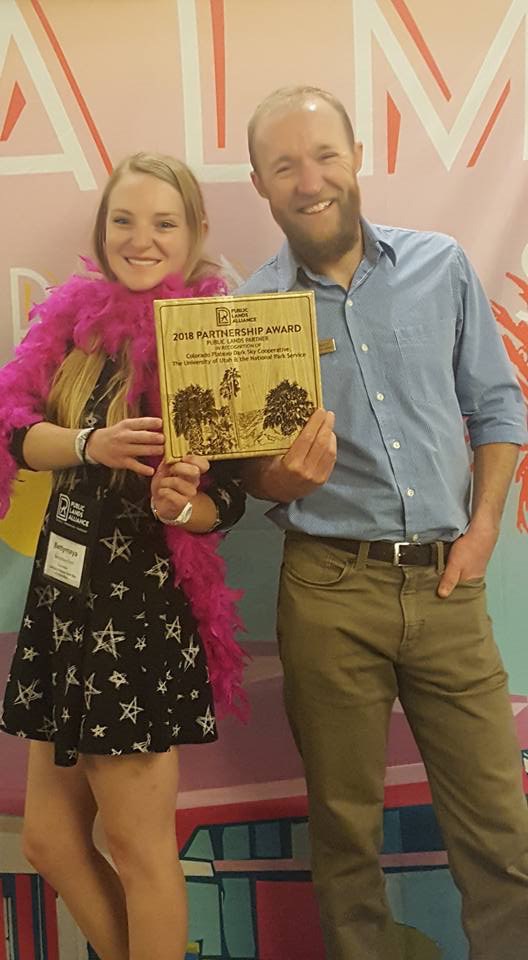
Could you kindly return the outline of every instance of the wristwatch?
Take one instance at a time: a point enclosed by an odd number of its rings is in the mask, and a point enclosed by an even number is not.
[[[87,443],[90,437],[97,427],[88,427],[79,430],[74,440],[74,451],[80,463],[83,464],[97,465],[97,461],[92,458],[86,450]]]
[[[211,526],[206,533],[212,533],[216,528],[222,524],[222,519],[219,511],[218,504],[214,501],[212,501],[215,507],[216,512],[216,516],[215,520]]]
[[[151,510],[155,518],[165,525],[178,526],[182,526],[188,523],[191,518],[193,510],[193,506],[191,500],[186,504],[175,518],[171,519],[166,519],[160,516],[154,504],[153,499],[151,499]]]

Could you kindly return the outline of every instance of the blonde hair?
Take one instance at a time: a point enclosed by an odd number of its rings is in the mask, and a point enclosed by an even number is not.
[[[318,87],[306,85],[298,85],[287,87],[279,88],[265,98],[256,108],[249,121],[247,130],[249,155],[253,169],[257,169],[255,144],[256,132],[259,123],[263,118],[271,115],[276,112],[286,112],[303,106],[306,102],[315,98],[326,102],[340,115],[351,147],[355,144],[354,130],[349,116],[342,102],[330,92]]]
[[[186,283],[192,283],[205,274],[219,271],[218,264],[203,255],[203,244],[207,221],[201,188],[191,170],[182,162],[173,157],[159,154],[137,153],[124,159],[112,172],[104,189],[95,219],[93,238],[95,253],[102,272],[107,279],[116,281],[108,263],[105,246],[108,206],[111,192],[121,177],[130,172],[148,174],[168,183],[176,189],[182,198],[190,234],[190,251],[183,273]],[[89,353],[75,347],[64,359],[53,380],[47,403],[47,417],[60,426],[74,428],[82,426],[84,410],[100,376],[107,358],[99,343],[94,342]],[[116,358],[116,369],[105,390],[105,395],[111,398],[107,414],[106,425],[111,426],[126,418],[138,415],[139,410],[131,408],[127,401],[133,375],[128,347],[125,343]],[[114,471],[113,481],[120,471]]]

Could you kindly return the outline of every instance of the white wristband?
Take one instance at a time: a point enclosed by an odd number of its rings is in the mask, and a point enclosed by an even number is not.
[[[98,427],[88,427],[79,430],[74,440],[74,451],[80,463],[83,464],[97,465],[97,461],[90,457],[86,450],[87,443],[90,436]]]
[[[182,526],[188,523],[191,518],[193,507],[191,500],[187,503],[176,517],[172,519],[166,519],[160,516],[156,509],[153,501],[151,498],[151,509],[155,518],[165,525],[178,526]]]

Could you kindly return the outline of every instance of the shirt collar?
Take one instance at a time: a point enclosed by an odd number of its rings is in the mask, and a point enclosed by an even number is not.
[[[277,261],[278,275],[278,288],[279,292],[290,290],[297,281],[299,268],[308,276],[314,278],[312,272],[299,261],[292,250],[287,239],[279,250]],[[365,219],[361,217],[360,221],[364,240],[364,254],[367,260],[373,263],[378,262],[382,255],[386,253],[394,267],[396,263],[396,253],[392,245],[381,237],[381,228],[371,224]]]

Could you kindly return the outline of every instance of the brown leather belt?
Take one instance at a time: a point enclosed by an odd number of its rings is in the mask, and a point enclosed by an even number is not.
[[[438,560],[438,550],[436,542],[422,544],[418,543],[396,542],[381,540],[379,541],[370,541],[368,545],[368,558],[387,562],[397,565],[408,565],[431,566],[436,565]],[[354,554],[358,553],[362,541],[336,538],[325,538],[328,542],[341,547]],[[447,559],[452,543],[443,541],[444,562]]]

